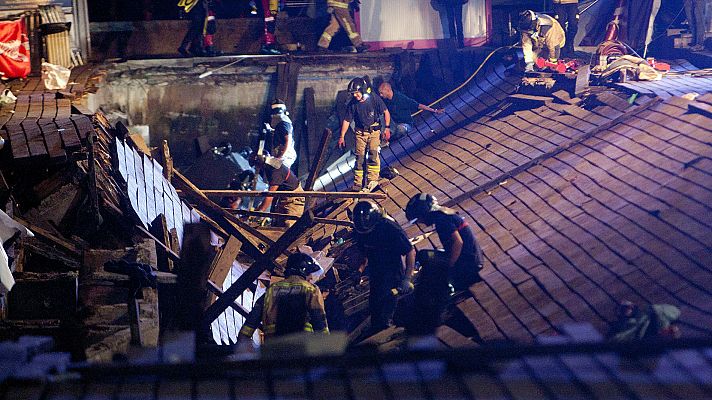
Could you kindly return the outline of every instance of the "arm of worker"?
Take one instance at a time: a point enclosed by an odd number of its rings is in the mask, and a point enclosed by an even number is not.
[[[238,340],[251,339],[256,329],[260,328],[262,315],[264,307],[264,301],[265,295],[263,294],[256,302],[252,309],[245,320],[239,332],[238,336]]]
[[[533,69],[534,62],[533,43],[531,37],[527,34],[521,34],[521,42],[524,56],[524,60],[526,64],[526,71],[532,71]]]
[[[460,256],[463,248],[464,243],[461,236],[456,229],[451,235],[452,246],[451,244],[449,261],[448,265],[450,268],[453,267]]]
[[[444,110],[443,108],[437,109],[432,108],[424,104],[418,104],[418,109],[421,110],[432,112],[437,114],[441,114],[445,111]]]
[[[384,115],[385,128],[383,130],[383,135],[385,140],[389,142],[391,134],[390,129],[391,115],[387,108],[385,108],[383,113]]]
[[[284,144],[276,147],[275,150],[274,154],[272,156],[276,158],[282,158],[288,148],[289,148],[290,144],[290,135],[285,133],[284,137],[284,141],[283,139]]]
[[[340,136],[338,142],[338,147],[340,148],[344,148],[345,146],[345,135],[348,130],[350,125],[350,121],[344,120],[343,120],[341,125]]]
[[[263,201],[260,205],[256,210],[256,211],[265,212],[269,211],[273,201],[273,197],[270,196],[266,196]],[[269,187],[269,191],[277,191],[279,187],[278,185],[273,185]]]
[[[326,317],[324,302],[322,294],[318,287],[315,287],[315,289],[311,296],[309,311],[312,328],[314,332],[325,333],[329,333],[328,325]]]

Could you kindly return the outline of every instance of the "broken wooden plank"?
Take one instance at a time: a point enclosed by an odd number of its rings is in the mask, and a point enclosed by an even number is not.
[[[170,245],[170,239],[166,223],[165,215],[161,213],[151,222],[149,231],[156,239],[157,266],[159,271],[164,271],[168,272],[173,271],[173,259],[168,254],[167,249],[174,250]]]
[[[242,215],[253,216],[288,219],[291,220],[296,220],[301,217],[293,215],[280,213],[268,212],[253,211],[237,209],[236,210],[230,209],[225,209],[236,214]],[[328,224],[342,226],[353,227],[353,223],[349,221],[325,218],[314,217],[315,223]]]
[[[214,259],[212,264],[210,267],[208,277],[209,281],[221,286],[229,273],[241,247],[241,242],[233,236],[230,236],[218,254]],[[214,302],[216,298],[214,294],[211,297],[210,303]]]
[[[231,309],[232,308],[242,316],[246,318],[248,317],[250,312],[241,305],[234,300],[230,305]],[[219,287],[209,280],[207,287],[210,292],[215,296],[220,297],[224,292]]]

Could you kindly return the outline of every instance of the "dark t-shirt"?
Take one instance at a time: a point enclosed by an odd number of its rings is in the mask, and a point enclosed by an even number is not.
[[[291,123],[286,121],[281,121],[273,127],[274,131],[274,136],[273,143],[274,147],[281,146],[285,146],[287,137],[293,133],[293,127]]]
[[[369,95],[364,102],[360,102],[352,99],[347,106],[344,119],[349,122],[354,121],[357,129],[364,129],[378,122],[380,117],[385,111],[387,109],[382,99],[375,95]]]
[[[368,260],[368,264],[367,271],[372,285],[382,285],[391,288],[395,287],[402,281],[404,274],[401,257],[409,252],[413,248],[403,229],[396,222],[389,218],[383,218],[371,233],[367,234],[360,234],[356,233],[355,237],[358,248],[365,254]]]
[[[300,182],[296,176],[292,173],[290,169],[283,165],[279,168],[275,168],[269,164],[265,164],[263,168],[269,186],[279,186],[278,191],[293,191],[298,187]]]
[[[463,246],[461,254],[455,264],[463,262],[477,266],[482,264],[481,251],[472,230],[467,222],[460,216],[456,214],[449,214],[439,211],[433,213],[433,219],[440,241],[448,254],[452,247],[452,233],[458,231],[463,241]]]
[[[404,123],[413,125],[414,121],[411,115],[418,110],[419,103],[415,100],[398,91],[394,90],[392,100],[384,100],[384,101],[391,115],[392,122],[399,123]]]

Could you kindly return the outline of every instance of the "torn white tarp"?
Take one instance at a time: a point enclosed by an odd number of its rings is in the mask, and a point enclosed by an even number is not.
[[[22,238],[35,235],[25,227],[14,220],[0,209],[0,238],[3,243],[12,237],[19,231]],[[0,246],[0,294],[11,290],[15,282],[8,264],[8,257],[5,251],[4,247]]]

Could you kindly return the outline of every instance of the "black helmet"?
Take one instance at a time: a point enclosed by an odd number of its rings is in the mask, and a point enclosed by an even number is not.
[[[366,95],[371,92],[368,84],[364,78],[358,77],[353,79],[349,83],[348,88],[348,93],[352,94],[359,91],[362,95]]]
[[[437,208],[437,199],[430,194],[420,193],[411,198],[406,206],[405,212],[406,214],[406,218],[410,221],[417,220],[421,220],[425,218],[429,212]]]
[[[320,270],[320,266],[313,257],[301,252],[291,254],[288,258],[285,272],[285,276],[299,275],[303,278],[305,278],[311,274]]]
[[[519,20],[518,27],[521,32],[532,32],[536,31],[537,27],[537,17],[535,12],[531,10],[523,10],[519,15]]]
[[[272,102],[271,109],[271,113],[272,115],[281,114],[286,114],[287,112],[287,107],[285,101],[281,99],[277,98]]]
[[[353,214],[354,229],[358,234],[367,234],[371,232],[380,221],[383,215],[378,205],[371,201],[366,200],[358,202],[354,209]]]

